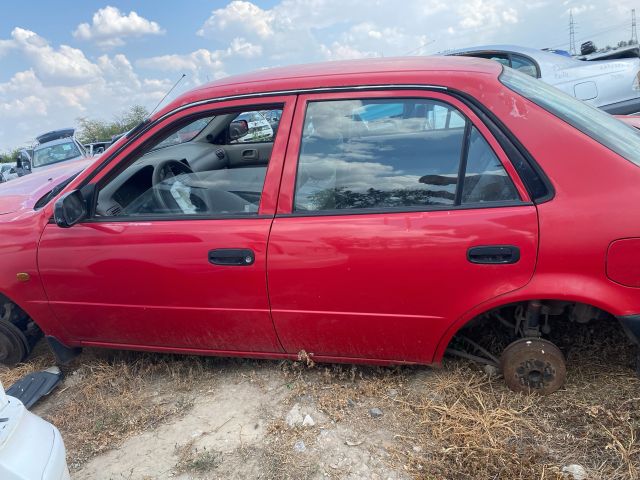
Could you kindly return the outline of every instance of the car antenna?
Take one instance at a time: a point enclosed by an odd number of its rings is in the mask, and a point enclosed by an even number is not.
[[[149,114],[135,127],[126,134],[127,138],[129,138],[138,132],[143,127],[149,122],[150,118],[153,114],[167,97],[173,91],[186,75],[183,73],[182,75],[175,83],[171,88],[163,97]]]

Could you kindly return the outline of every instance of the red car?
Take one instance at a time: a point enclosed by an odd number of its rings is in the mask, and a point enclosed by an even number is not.
[[[480,317],[506,326],[516,340],[503,351],[500,365],[510,388],[545,393],[558,389],[566,378],[563,353],[545,337],[562,320],[582,322],[616,316],[634,342],[640,333],[640,211],[636,206],[640,176],[640,134],[616,119],[527,76],[480,58],[375,59],[271,69],[218,81],[185,94],[127,134],[94,163],[53,192],[5,196],[0,217],[0,356],[6,364],[22,360],[42,331],[61,361],[85,346],[211,355],[296,359],[300,353],[320,362],[438,364],[447,350],[467,356],[487,356],[484,348],[471,342],[468,352],[449,344],[459,330]],[[241,141],[248,128],[239,116],[266,110],[282,113],[277,131],[252,141]]]

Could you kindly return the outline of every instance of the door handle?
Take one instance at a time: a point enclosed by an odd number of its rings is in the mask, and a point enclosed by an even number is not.
[[[256,149],[247,149],[242,151],[241,156],[242,154],[243,159],[258,159],[259,155],[258,150]]]
[[[469,248],[467,252],[467,258],[469,262],[479,264],[512,264],[518,262],[520,258],[520,250],[517,246],[501,245],[492,245],[490,246],[478,246]]]
[[[240,249],[223,248],[219,249],[215,249],[208,252],[208,258],[209,262],[215,265],[234,266],[251,266],[255,261],[255,253],[250,249]]]

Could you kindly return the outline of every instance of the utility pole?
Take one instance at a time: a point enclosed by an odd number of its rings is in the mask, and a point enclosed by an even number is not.
[[[632,23],[632,35],[631,39],[633,44],[637,44],[638,42],[636,24],[636,20],[635,9],[631,9]]]
[[[575,43],[575,23],[573,17],[572,10],[570,10],[569,34],[569,40],[570,54],[572,55],[576,55],[577,53]]]

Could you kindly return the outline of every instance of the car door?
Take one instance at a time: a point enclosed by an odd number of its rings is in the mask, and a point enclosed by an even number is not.
[[[93,191],[90,218],[68,229],[51,223],[46,226],[39,245],[38,260],[42,279],[51,308],[71,337],[85,345],[112,346],[174,351],[281,352],[270,316],[266,285],[266,249],[268,234],[275,211],[275,202],[295,97],[272,97],[267,105],[255,104],[248,100],[182,109],[156,126],[114,158],[82,191]],[[285,120],[277,136],[265,137],[256,148],[263,154],[250,164],[237,165],[227,158],[225,151],[229,144],[233,119],[241,113],[267,108],[281,109]]]
[[[286,160],[277,214],[272,227],[268,249],[268,279],[273,319],[285,351],[292,353],[303,351],[323,358],[380,359],[395,361],[430,363],[439,339],[458,316],[480,303],[525,285],[533,275],[537,249],[537,212],[510,162],[486,127],[464,104],[444,93],[417,90],[306,95],[299,98]]]

